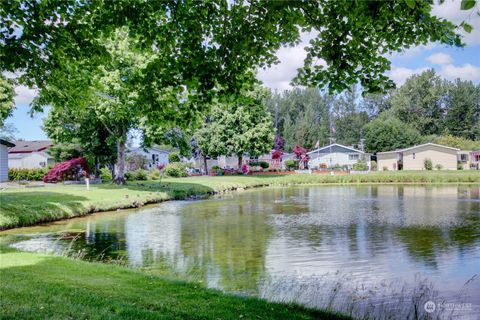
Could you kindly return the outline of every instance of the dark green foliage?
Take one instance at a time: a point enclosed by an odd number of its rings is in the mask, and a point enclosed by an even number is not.
[[[175,178],[182,177],[186,177],[187,173],[185,164],[178,162],[172,162],[167,165],[164,170],[165,175],[171,177],[177,177]]]
[[[180,158],[178,153],[174,152],[170,152],[168,156],[168,160],[170,163],[175,162],[180,162]]]
[[[56,144],[52,147],[47,150],[47,153],[53,157],[56,162],[60,162],[65,160],[69,160],[74,158],[83,157],[83,149],[77,139],[72,142],[61,142]]]
[[[372,121],[364,127],[365,135],[365,148],[367,152],[380,152],[393,150],[412,146],[419,143],[421,139],[419,132],[411,126],[394,117],[389,117],[388,115],[384,115]]]
[[[434,168],[433,167],[431,159],[424,159],[424,167],[426,170],[430,171]]]
[[[259,164],[262,169],[268,169],[270,165],[269,164],[269,163],[265,161],[261,161]]]
[[[296,160],[288,160],[284,161],[284,163],[285,165],[288,170],[292,170],[298,168],[299,162]]]
[[[48,168],[34,169],[24,169],[10,168],[8,172],[8,176],[10,181],[20,181],[24,180],[29,181],[41,181],[43,177],[47,174],[49,170]]]
[[[448,88],[447,109],[445,121],[445,131],[454,136],[461,137],[472,140],[480,140],[480,86],[470,81],[462,81],[458,79],[449,85]]]
[[[408,123],[416,129],[423,135],[440,134],[444,126],[444,106],[446,102],[448,83],[435,73],[434,69],[430,69],[418,75],[414,75],[407,79],[404,85],[394,92],[391,102],[393,115],[404,122]]]

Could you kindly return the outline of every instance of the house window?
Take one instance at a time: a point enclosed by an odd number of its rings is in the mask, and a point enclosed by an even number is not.
[[[358,160],[359,158],[359,154],[349,154],[349,160],[353,161],[354,160]]]
[[[39,162],[39,164],[41,167],[45,167],[46,166],[46,162]]]
[[[467,162],[468,160],[468,154],[460,154],[460,161],[463,162]]]
[[[416,158],[416,154],[414,152],[413,154],[413,159],[415,159]]]

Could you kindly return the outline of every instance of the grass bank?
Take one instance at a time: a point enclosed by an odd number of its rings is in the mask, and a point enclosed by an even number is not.
[[[285,175],[244,176],[201,177],[166,179],[161,182],[153,181],[130,182],[127,186],[118,186],[110,184],[94,185],[88,192],[83,185],[63,185],[32,188],[8,189],[0,191],[0,230],[31,225],[85,215],[89,213],[142,206],[146,204],[175,199],[183,199],[195,196],[203,196],[225,191],[241,188],[248,188],[272,185],[323,184],[397,183],[418,183],[423,184],[440,183],[480,183],[480,172],[476,171],[435,171],[425,172],[381,172],[368,174],[348,175],[305,175],[301,174]]]
[[[297,305],[270,303],[260,299],[226,295],[216,290],[205,289],[194,284],[167,280],[115,265],[85,262],[62,257],[4,250],[0,255],[0,302],[2,319],[242,319],[349,319],[341,315],[323,311],[307,309]]]

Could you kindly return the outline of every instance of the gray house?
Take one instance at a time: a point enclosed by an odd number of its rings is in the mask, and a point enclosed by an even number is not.
[[[1,139],[0,140],[0,182],[4,182],[8,181],[8,149],[13,147],[16,145],[8,141]]]

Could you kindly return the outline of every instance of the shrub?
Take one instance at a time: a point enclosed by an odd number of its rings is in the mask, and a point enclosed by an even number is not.
[[[366,171],[368,170],[368,166],[366,162],[364,161],[359,161],[353,165],[353,169],[356,171]]]
[[[89,170],[87,162],[85,158],[74,158],[74,159],[63,161],[57,164],[41,179],[45,182],[52,183],[70,179],[77,179],[80,167],[87,175],[89,172]]]
[[[260,162],[259,161],[255,161],[255,160],[254,161],[250,161],[249,160],[248,165],[252,167],[260,166]]]
[[[461,162],[457,162],[457,170],[463,170],[463,164]]]
[[[134,180],[133,172],[125,172],[124,176],[126,180],[130,181]]]
[[[186,177],[187,175],[186,167],[183,163],[177,162],[172,162],[167,165],[164,170],[165,175],[171,177]]]
[[[142,169],[138,169],[136,170],[131,172],[131,176],[132,180],[147,180],[147,171]]]
[[[168,156],[168,160],[170,164],[171,163],[180,162],[180,158],[179,154],[175,152],[171,152]]]
[[[373,171],[377,171],[378,167],[377,162],[375,161],[371,161],[371,170]]]
[[[327,169],[328,167],[329,166],[325,163],[321,163],[319,166],[320,169]]]
[[[261,161],[260,163],[259,161],[259,166],[263,169],[268,169],[270,165],[269,163],[265,161]]]
[[[384,171],[388,171],[388,167],[387,166],[383,166],[382,169]]]
[[[295,160],[286,160],[285,163],[286,168],[289,170],[295,169],[299,166],[298,165],[299,162]]]
[[[440,164],[436,164],[435,167],[437,170],[440,170],[444,167]]]
[[[424,160],[424,168],[427,170],[431,171],[433,168],[432,162],[431,160],[427,158],[427,159]]]
[[[110,169],[106,168],[101,168],[100,171],[100,179],[105,182],[110,181],[113,179],[112,174]]]
[[[161,172],[160,169],[153,169],[148,172],[148,179],[151,180],[159,180],[161,176]]]
[[[8,176],[10,181],[20,181],[24,180],[31,181],[41,181],[44,176],[48,173],[48,169],[46,168],[32,169],[24,169],[10,168],[8,172]]]

